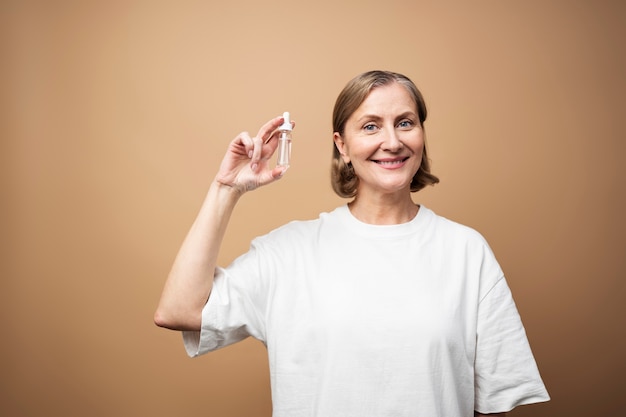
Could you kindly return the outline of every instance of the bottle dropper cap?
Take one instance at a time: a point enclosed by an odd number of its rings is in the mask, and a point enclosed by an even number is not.
[[[284,112],[283,114],[284,122],[279,128],[278,130],[285,131],[283,130],[287,130],[291,131],[292,129],[292,127],[290,119],[290,113],[288,112]]]

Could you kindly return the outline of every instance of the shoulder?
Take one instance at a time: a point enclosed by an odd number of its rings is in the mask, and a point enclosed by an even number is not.
[[[503,275],[496,257],[491,247],[483,235],[474,228],[449,219],[445,217],[438,215],[431,211],[431,217],[428,223],[428,229],[429,241],[433,244],[432,247],[445,253],[447,257],[457,259],[463,259],[468,266],[473,265],[485,272],[486,271],[496,279]]]
[[[312,219],[310,220],[293,220],[273,230],[261,238],[265,240],[270,241],[285,239],[301,238],[309,236],[315,233],[315,232],[320,226],[320,219]]]
[[[301,220],[293,220],[275,229],[264,235],[258,237],[254,239],[255,244],[260,244],[273,246],[278,245],[287,245],[291,247],[310,241],[318,236],[321,229],[335,222],[339,208],[329,212],[323,212],[319,214],[318,218]]]
[[[480,299],[500,280],[505,276],[494,253],[484,236],[474,228],[432,213],[432,217],[430,223],[432,240],[439,243],[433,246],[441,250],[450,261],[456,260],[479,278],[480,286]]]
[[[425,217],[427,217],[429,226],[434,233],[447,239],[452,239],[456,241],[461,241],[469,243],[473,243],[479,245],[487,245],[487,242],[484,236],[478,231],[472,227],[458,222],[437,214],[433,211],[427,208],[423,207],[425,210]]]

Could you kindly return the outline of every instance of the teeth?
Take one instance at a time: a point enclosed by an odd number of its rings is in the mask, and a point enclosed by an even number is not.
[[[399,160],[397,161],[377,161],[378,164],[387,165],[399,164],[403,161]]]

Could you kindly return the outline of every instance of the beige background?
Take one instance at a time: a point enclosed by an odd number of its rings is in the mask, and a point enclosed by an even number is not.
[[[415,199],[441,214],[480,230],[491,243],[512,287],[543,376],[553,398],[550,403],[519,408],[512,416],[617,415],[624,410],[625,336],[624,179],[620,165],[624,152],[626,6],[620,1],[478,1],[453,3],[391,0],[297,1],[7,1],[0,2],[2,237],[0,299],[2,324],[0,416],[88,415],[93,416],[270,416],[271,409],[264,347],[253,339],[196,360],[186,358],[179,334],[154,327],[152,315],[172,259],[197,210],[228,141],[243,129],[255,132],[264,121],[289,109],[298,124],[294,134],[293,166],[282,181],[245,197],[236,211],[219,261],[226,263],[246,248],[251,238],[293,218],[311,218],[344,202],[333,195],[327,180],[331,142],[330,119],[334,98],[350,77],[375,67],[407,73],[423,91],[431,114],[426,124],[433,169],[443,182],[416,195]]]

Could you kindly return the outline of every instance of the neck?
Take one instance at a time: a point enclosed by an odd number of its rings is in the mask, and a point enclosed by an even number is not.
[[[377,198],[365,198],[358,195],[353,201],[348,204],[352,215],[362,222],[369,224],[384,225],[400,224],[410,222],[416,215],[419,209],[419,205],[416,205],[412,200],[410,194],[405,194],[400,197],[381,196]]]

